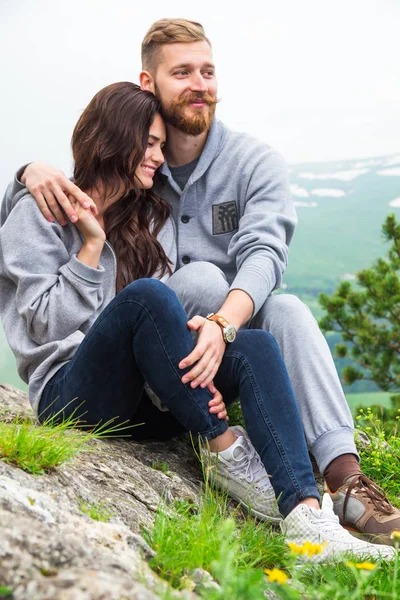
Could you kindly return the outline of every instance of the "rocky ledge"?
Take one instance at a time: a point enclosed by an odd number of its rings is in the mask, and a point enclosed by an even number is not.
[[[2,586],[10,589],[10,598],[17,600],[140,600],[157,599],[164,595],[167,584],[159,579],[145,562],[154,554],[141,535],[142,527],[151,528],[159,502],[185,498],[197,503],[202,477],[193,449],[183,440],[137,443],[120,439],[108,440],[91,440],[87,449],[71,461],[44,475],[32,475],[12,465],[0,461],[0,591]],[[26,394],[10,386],[0,385],[0,420],[11,420],[17,415],[32,414]],[[102,506],[111,516],[108,522],[95,521],[81,512],[82,502]],[[153,463],[168,463],[167,473],[152,468]],[[193,597],[189,592],[182,592],[181,597]]]

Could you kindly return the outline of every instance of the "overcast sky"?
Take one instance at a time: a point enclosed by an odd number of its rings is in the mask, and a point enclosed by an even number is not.
[[[183,17],[201,21],[212,41],[221,101],[217,109],[218,116],[231,128],[249,132],[280,150],[289,163],[357,158],[400,152],[400,0],[265,0],[254,2],[211,0],[192,2],[185,0],[157,0],[141,2],[128,0],[0,0],[1,130],[0,185],[3,189],[19,164],[36,159],[46,160],[70,174],[71,162],[69,146],[72,129],[82,110],[97,91],[111,82],[126,80],[139,81],[141,41],[151,23],[161,17]]]

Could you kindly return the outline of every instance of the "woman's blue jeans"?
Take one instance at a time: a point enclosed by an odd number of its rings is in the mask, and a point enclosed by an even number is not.
[[[61,368],[46,385],[40,401],[39,414],[41,420],[58,413],[57,418],[79,416],[89,427],[115,419],[114,423],[145,424],[132,427],[128,433],[135,440],[150,438],[166,439],[188,431],[205,439],[213,439],[227,430],[227,422],[208,412],[208,403],[212,396],[208,390],[182,383],[181,378],[190,368],[178,369],[178,363],[193,350],[194,342],[187,326],[187,316],[173,291],[156,279],[141,279],[124,288],[104,310],[93,325],[69,363]],[[271,479],[281,513],[285,516],[305,497],[319,498],[298,410],[283,360],[276,342],[269,333],[259,330],[239,331],[235,341],[227,347],[219,371],[214,381],[227,406],[240,396],[243,415],[248,435],[260,456]],[[162,412],[153,405],[143,390],[145,380],[170,412]]]

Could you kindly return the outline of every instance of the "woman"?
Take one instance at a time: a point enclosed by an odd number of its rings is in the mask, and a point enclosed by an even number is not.
[[[252,503],[252,511],[262,518],[271,518],[275,499],[265,468],[270,475],[288,538],[294,541],[329,541],[326,556],[350,550],[363,554],[379,554],[373,545],[357,541],[341,528],[331,509],[321,509],[298,411],[279,349],[270,333],[254,330],[241,332],[227,349],[213,386],[192,388],[181,380],[187,369],[178,369],[179,362],[193,350],[194,345],[185,314],[173,291],[162,283],[171,273],[174,260],[174,228],[166,203],[151,192],[155,172],[164,159],[165,129],[156,97],[131,83],[116,83],[101,90],[88,105],[76,125],[72,139],[75,183],[94,200],[93,210],[75,206],[79,221],[64,226],[44,220],[33,198],[24,190],[13,199],[12,211],[8,195],[2,208],[2,228],[0,234],[0,311],[6,335],[17,360],[20,375],[29,385],[29,399],[40,419],[79,416],[89,427],[114,419],[114,423],[146,424],[129,429],[132,439],[151,437],[164,439],[189,430],[209,445],[209,461],[218,462],[216,479],[243,503]],[[228,402],[240,395],[244,419],[251,439],[241,428],[228,428],[224,403],[216,388],[222,389]],[[144,392],[145,381],[170,412],[159,411]],[[390,555],[392,549],[381,548],[384,555]]]

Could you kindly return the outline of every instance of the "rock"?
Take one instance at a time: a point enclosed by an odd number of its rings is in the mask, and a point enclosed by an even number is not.
[[[116,600],[130,599],[141,600],[156,599],[164,596],[167,585],[149,568],[147,561],[156,555],[142,536],[143,530],[152,526],[157,508],[162,503],[184,498],[197,504],[202,480],[201,471],[190,445],[184,440],[138,443],[121,439],[91,440],[88,448],[69,462],[43,475],[32,475],[0,460],[0,586],[12,588],[14,600]],[[9,386],[0,385],[0,420],[11,421],[16,415],[33,417],[26,394]],[[82,513],[79,507],[82,502],[102,506],[110,516],[108,523],[94,520]],[[154,463],[167,462],[169,475],[150,467]],[[181,593],[173,592],[177,598],[194,598],[190,590]]]
[[[13,600],[148,600],[168,597],[192,600],[203,590],[216,591],[221,588],[207,571],[196,569],[184,577],[185,591],[175,592],[146,563],[157,555],[143,537],[144,531],[152,527],[158,505],[185,499],[197,506],[202,482],[202,473],[192,448],[186,439],[176,439],[166,442],[135,442],[122,439],[97,439],[88,443],[87,448],[72,460],[43,475],[32,475],[12,465],[0,460],[0,587],[11,588]],[[6,385],[0,385],[0,421],[10,422],[18,416],[35,420],[25,393]],[[82,512],[84,504],[101,506],[109,518],[104,522],[92,519]],[[270,589],[265,592],[267,599],[275,597]],[[163,464],[162,470],[151,467]],[[237,512],[236,504],[232,503],[232,508]]]
[[[193,570],[190,576],[195,585],[195,591],[214,590],[218,591],[221,589],[219,584],[215,581],[209,572],[201,568],[197,568]]]
[[[355,429],[355,436],[358,447],[363,450],[367,450],[371,447],[371,443],[370,439],[367,434],[363,431],[359,429]]]

